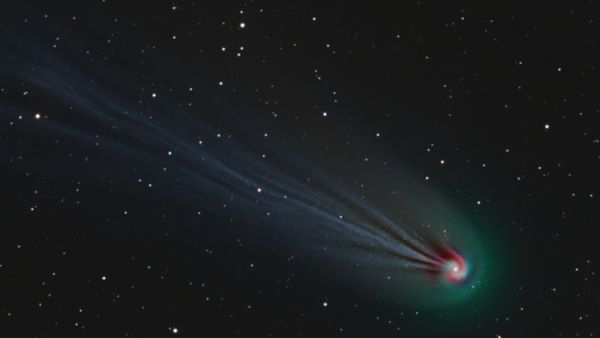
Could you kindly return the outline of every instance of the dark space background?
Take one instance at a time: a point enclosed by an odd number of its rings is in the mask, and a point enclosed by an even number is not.
[[[107,150],[87,146],[39,131],[35,125],[63,114],[67,105],[41,98],[3,71],[0,78],[0,169],[2,174],[0,200],[0,337],[590,337],[599,335],[600,296],[597,287],[600,148],[599,73],[600,5],[593,1],[569,1],[562,4],[490,1],[405,1],[387,2],[313,1],[24,1],[5,3],[0,10],[0,33],[14,44],[0,46],[0,54],[9,55],[15,44],[61,60],[95,77],[110,69],[104,80],[113,89],[136,86],[139,111],[173,121],[184,109],[217,126],[226,124],[230,134],[245,133],[260,147],[265,132],[282,151],[303,148],[309,165],[328,167],[333,175],[350,176],[344,169],[367,162],[373,174],[389,163],[399,163],[460,208],[460,212],[484,223],[506,256],[510,272],[502,276],[497,296],[475,301],[469,308],[486,307],[487,311],[466,310],[456,322],[444,319],[453,308],[391,304],[371,289],[360,292],[330,276],[336,269],[316,268],[315,259],[303,254],[301,242],[289,245],[253,221],[205,211],[178,200],[187,190]],[[149,103],[152,92],[173,102],[171,112]],[[326,162],[341,152],[348,160],[346,164]],[[152,189],[136,182],[140,175],[154,181]]]

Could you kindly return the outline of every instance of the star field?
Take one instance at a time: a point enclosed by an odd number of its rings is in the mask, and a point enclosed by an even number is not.
[[[0,253],[0,330],[7,337],[588,337],[600,336],[597,229],[600,200],[600,111],[598,103],[600,5],[592,1],[540,5],[494,1],[455,3],[425,1],[368,3],[341,1],[70,1],[26,0],[4,6],[0,28],[0,169],[2,173]],[[458,260],[441,261],[441,270],[458,283],[442,283],[429,271],[443,245],[465,255]]]

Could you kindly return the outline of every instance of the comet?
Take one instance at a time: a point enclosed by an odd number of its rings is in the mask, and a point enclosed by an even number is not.
[[[121,167],[100,168],[117,176],[124,172],[134,172],[138,180],[127,177],[122,181],[131,188],[159,194],[160,198],[232,220],[240,220],[247,224],[260,224],[265,235],[277,234],[277,241],[295,243],[303,250],[320,257],[326,254],[333,258],[330,265],[342,258],[352,267],[360,267],[363,276],[384,286],[412,275],[424,276],[433,275],[435,281],[450,285],[463,285],[470,281],[474,271],[480,272],[478,256],[472,249],[467,223],[456,217],[456,213],[418,180],[396,168],[385,176],[386,167],[340,166],[331,158],[319,163],[294,151],[292,144],[283,149],[254,135],[243,132],[255,121],[242,119],[240,114],[216,127],[201,118],[197,111],[179,111],[180,101],[167,95],[147,94],[153,111],[140,104],[141,100],[131,98],[143,85],[133,81],[120,83],[118,93],[109,84],[113,79],[103,79],[103,75],[112,73],[112,69],[83,71],[52,55],[30,54],[24,51],[22,57],[0,56],[0,73],[36,92],[35,105],[68,106],[64,111],[58,110],[51,115],[34,113],[35,122],[18,124],[25,130],[77,147],[91,147],[94,152],[114,159]],[[23,103],[15,102],[10,105],[0,105],[0,114],[16,120],[23,111],[36,111]],[[223,138],[222,129],[238,130]],[[365,180],[374,184],[360,184],[362,190],[358,191],[354,185]],[[473,258],[469,265],[463,254]],[[177,119],[169,114],[178,110]],[[327,170],[327,164],[335,170]]]

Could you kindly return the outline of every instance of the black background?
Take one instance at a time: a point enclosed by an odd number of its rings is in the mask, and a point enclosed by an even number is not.
[[[179,111],[198,111],[198,120],[239,129],[260,146],[265,131],[279,148],[298,146],[311,151],[316,165],[333,154],[343,152],[359,166],[367,156],[374,172],[389,162],[405,165],[419,178],[430,177],[427,184],[464,208],[463,212],[488,221],[502,248],[511,254],[512,273],[502,278],[503,291],[489,313],[465,313],[463,322],[444,321],[444,310],[424,309],[417,316],[412,308],[389,304],[372,290],[361,294],[331,279],[298,249],[285,248],[270,231],[254,231],[252,221],[202,213],[173,197],[187,192],[157,178],[152,192],[135,183],[141,166],[104,150],[91,148],[36,130],[35,112],[50,120],[64,113],[66,104],[31,93],[24,97],[25,83],[3,71],[0,81],[0,167],[2,171],[0,246],[0,335],[8,337],[236,337],[428,337],[579,337],[598,335],[599,300],[596,273],[600,154],[600,112],[597,104],[600,8],[595,2],[533,3],[478,2],[222,1],[23,1],[2,6],[0,27],[7,43],[0,52],[9,56],[15,44],[38,51],[42,61],[48,55],[98,78],[99,83],[137,101],[142,113],[161,115],[164,121],[177,118]],[[147,101],[153,91],[170,100],[173,111],[167,112]],[[201,108],[185,109],[188,101]],[[87,127],[84,117],[75,123]]]

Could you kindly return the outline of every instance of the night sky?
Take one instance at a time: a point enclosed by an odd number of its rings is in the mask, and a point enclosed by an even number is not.
[[[0,310],[0,337],[590,337],[600,335],[600,290],[598,286],[600,182],[600,5],[592,1],[566,1],[561,5],[495,1],[245,1],[23,0],[5,4],[0,11]]]

